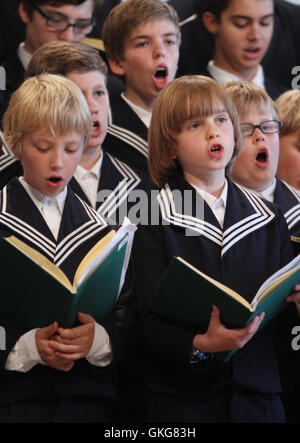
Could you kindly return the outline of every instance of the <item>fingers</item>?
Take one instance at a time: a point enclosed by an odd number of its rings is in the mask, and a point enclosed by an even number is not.
[[[55,321],[50,325],[46,327],[42,328],[37,331],[38,336],[43,339],[48,339],[50,338],[57,332],[58,328],[58,323]]]

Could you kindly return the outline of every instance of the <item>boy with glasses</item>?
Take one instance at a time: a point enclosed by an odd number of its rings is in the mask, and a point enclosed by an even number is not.
[[[22,21],[26,25],[25,36],[25,41],[20,44],[16,53],[12,54],[3,64],[6,72],[6,81],[5,102],[0,111],[0,119],[6,108],[9,97],[19,86],[24,78],[24,73],[28,65],[34,51],[45,43],[55,40],[82,41],[87,34],[90,33],[94,26],[94,22],[93,15],[99,0],[21,0],[18,8],[18,12]]]
[[[230,95],[237,109],[240,121],[241,131],[244,138],[244,148],[242,152],[235,161],[231,171],[231,176],[232,180],[255,192],[260,194],[266,199],[277,204],[284,213],[291,235],[299,236],[300,232],[300,193],[291,186],[276,177],[278,165],[280,140],[279,133],[282,124],[279,120],[278,112],[273,102],[264,89],[257,86],[249,82],[230,82],[224,85],[226,90]]]

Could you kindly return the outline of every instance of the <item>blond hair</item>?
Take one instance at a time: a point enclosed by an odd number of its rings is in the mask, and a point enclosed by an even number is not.
[[[99,54],[98,50],[81,42],[67,41],[58,41],[60,40],[46,43],[35,51],[31,59],[26,72],[26,78],[44,73],[57,74],[65,76],[74,71],[81,73],[85,73],[93,71],[97,71],[104,75],[106,80],[107,74],[107,66]]]
[[[178,16],[174,8],[160,0],[126,0],[113,8],[106,19],[103,27],[102,36],[108,61],[110,59],[118,61],[123,60],[124,48],[124,43],[132,31],[138,26],[143,23],[166,19],[172,22],[175,26],[177,30],[178,46],[180,43],[180,31],[179,27]]]
[[[231,97],[232,101],[236,108],[239,116],[241,118],[245,117],[253,108],[261,112],[270,112],[272,119],[279,119],[278,111],[274,102],[265,90],[265,89],[254,84],[250,82],[244,81],[234,81],[223,84],[226,91]]]
[[[3,131],[5,140],[8,147],[15,151],[20,151],[23,137],[27,134],[41,129],[50,132],[54,135],[61,136],[73,131],[83,135],[85,145],[89,141],[92,130],[92,117],[86,101],[81,91],[76,84],[64,77],[50,74],[43,74],[26,80],[14,93],[11,98],[6,112],[3,118]]]
[[[279,113],[279,116],[283,124],[283,126],[280,132],[280,136],[287,135],[298,130],[300,131],[300,90],[289,90],[279,96],[275,102]]]
[[[154,182],[159,186],[164,186],[170,176],[175,174],[178,169],[178,165],[174,159],[176,142],[176,137],[181,131],[185,123],[189,120],[208,117],[221,109],[227,111],[234,128],[234,139],[235,143],[233,156],[226,168],[230,168],[235,158],[242,148],[242,142],[236,110],[222,87],[209,77],[197,75],[179,77],[167,85],[162,91],[155,102],[148,134],[149,157],[148,161],[150,173]]]

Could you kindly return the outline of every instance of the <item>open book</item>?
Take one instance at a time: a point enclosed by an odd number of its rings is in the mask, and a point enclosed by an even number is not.
[[[162,280],[160,287],[153,301],[152,310],[165,319],[171,322],[177,322],[205,332],[209,324],[213,304],[220,308],[221,320],[227,327],[236,328],[241,328],[245,326],[257,315],[261,312],[265,312],[265,317],[260,327],[264,326],[282,310],[287,303],[284,299],[293,291],[293,287],[300,281],[300,255],[270,277],[263,283],[250,304],[239,294],[221,283],[198,270],[180,257],[173,257],[166,273]],[[221,359],[227,361],[235,351],[230,351],[225,353],[219,353]]]
[[[79,265],[74,277],[74,281],[70,282],[65,274],[53,263],[40,253],[19,239],[13,236],[1,239],[0,244],[1,274],[0,307],[0,313],[18,325],[30,329],[47,326],[56,320],[61,327],[71,327],[76,321],[78,312],[82,312],[92,315],[96,322],[113,310],[124,282],[129,260],[135,228],[126,218],[123,225],[117,232],[111,231],[105,236],[88,252]]]

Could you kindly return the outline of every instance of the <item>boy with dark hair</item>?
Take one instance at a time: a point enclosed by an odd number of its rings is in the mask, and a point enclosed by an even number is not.
[[[3,63],[6,73],[6,85],[4,109],[0,115],[0,120],[5,110],[9,97],[19,86],[23,80],[25,71],[32,55],[35,50],[47,42],[55,40],[59,40],[82,41],[87,34],[93,29],[94,23],[93,16],[98,0],[21,0],[18,9],[19,16],[26,27],[25,32],[25,41],[20,44],[16,53],[11,54]]]
[[[273,33],[274,9],[274,0],[205,0],[204,7],[203,22],[208,31],[214,36],[215,42],[215,50],[213,59],[208,64],[206,73],[220,83],[241,80],[250,81],[257,85],[265,88],[270,96],[274,99],[278,97],[282,91],[275,85],[265,77],[261,62],[268,49]]]

